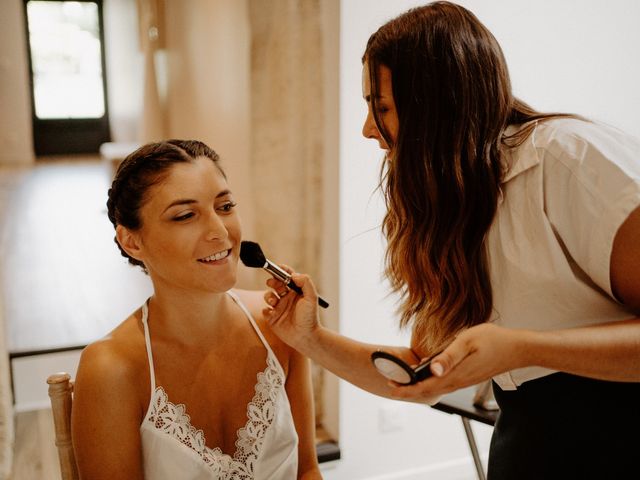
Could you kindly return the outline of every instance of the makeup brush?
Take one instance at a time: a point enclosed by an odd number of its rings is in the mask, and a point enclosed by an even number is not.
[[[290,289],[301,295],[303,290],[293,282],[290,274],[266,258],[259,244],[251,241],[241,241],[240,258],[245,266],[255,268],[262,268],[271,274],[275,278],[283,282]],[[321,307],[326,308],[330,305],[323,299],[318,296],[318,303]]]

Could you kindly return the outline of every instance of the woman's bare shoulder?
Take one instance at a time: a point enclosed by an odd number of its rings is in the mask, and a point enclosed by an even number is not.
[[[99,379],[108,383],[115,382],[121,385],[129,383],[135,384],[146,364],[146,352],[144,340],[144,334],[139,326],[139,312],[135,312],[106,336],[89,344],[82,352],[78,370],[78,381],[85,381],[93,379]]]
[[[105,477],[100,472],[115,472],[115,477],[122,478],[122,470],[128,471],[130,478],[142,478],[140,459],[140,435],[139,430],[149,403],[149,373],[144,361],[146,357],[144,339],[135,328],[137,316],[133,314],[107,336],[90,344],[83,350],[75,380],[72,419],[73,443],[79,468],[84,478]]]

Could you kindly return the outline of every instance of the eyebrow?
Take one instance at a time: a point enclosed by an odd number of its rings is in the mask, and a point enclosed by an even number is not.
[[[199,202],[194,199],[177,199],[170,204],[165,208],[164,212],[175,206],[184,205],[190,205]],[[231,194],[231,192],[228,188],[218,193],[215,198],[217,199],[225,196]]]

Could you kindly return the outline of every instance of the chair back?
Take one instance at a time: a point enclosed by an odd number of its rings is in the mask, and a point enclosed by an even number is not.
[[[51,403],[55,432],[55,442],[57,447],[61,472],[62,480],[79,480],[79,476],[72,444],[71,427],[71,417],[72,403],[73,383],[69,374],[65,372],[61,372],[50,375],[47,379],[48,386],[48,392]]]

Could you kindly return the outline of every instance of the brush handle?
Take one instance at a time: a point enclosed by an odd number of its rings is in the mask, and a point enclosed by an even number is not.
[[[298,286],[289,278],[289,280],[284,282],[288,288],[294,291],[300,295],[304,295],[302,289]],[[318,305],[323,308],[326,308],[330,305],[324,299],[319,296],[318,297]]]
[[[323,298],[319,297],[318,298],[318,302],[319,306],[326,309],[329,305]]]
[[[304,295],[302,289],[293,282],[289,273],[284,270],[277,265],[267,259],[263,268],[268,272],[275,278],[283,282],[290,289],[294,291],[300,295]],[[326,308],[330,305],[325,300],[318,296],[318,303],[321,308]]]

